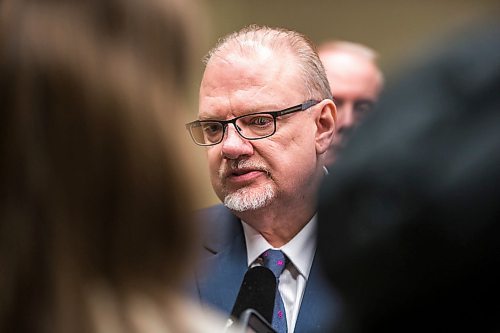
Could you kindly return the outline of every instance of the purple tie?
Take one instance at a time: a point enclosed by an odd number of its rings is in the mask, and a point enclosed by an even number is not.
[[[263,265],[271,270],[275,276],[277,280],[277,286],[279,283],[279,278],[281,274],[285,268],[286,264],[286,257],[281,250],[268,250],[263,253],[261,257],[263,260]],[[287,325],[286,314],[283,301],[280,293],[277,287],[276,292],[275,303],[273,312],[272,327],[279,333],[287,333]]]

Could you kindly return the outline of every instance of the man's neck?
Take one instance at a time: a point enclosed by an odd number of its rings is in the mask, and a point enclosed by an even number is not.
[[[234,212],[237,216],[258,231],[273,247],[278,248],[289,242],[293,237],[299,233],[302,229],[311,219],[315,213],[315,206],[298,209],[291,206],[278,208],[273,205],[268,206],[257,210],[251,210],[243,212]]]

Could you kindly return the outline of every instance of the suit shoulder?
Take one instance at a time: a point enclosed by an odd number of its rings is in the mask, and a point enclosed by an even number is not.
[[[243,233],[241,224],[239,218],[235,216],[232,212],[221,204],[198,210],[195,213],[195,218],[199,224],[202,232],[204,247],[210,250],[210,252],[217,252],[220,247],[228,243],[236,235]]]
[[[221,204],[205,208],[195,211],[195,218],[198,223],[202,224],[202,226],[211,228],[216,227],[221,228],[238,218],[232,214],[231,211]]]

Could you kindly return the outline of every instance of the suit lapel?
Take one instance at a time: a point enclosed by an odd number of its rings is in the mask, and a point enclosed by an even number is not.
[[[197,281],[200,298],[203,303],[211,304],[225,313],[230,314],[240,288],[244,275],[247,270],[247,257],[244,236],[240,221],[231,215],[229,226],[224,232],[226,234],[225,239],[229,239],[230,241],[218,247],[211,243],[210,252],[216,252],[209,254],[203,263],[203,268],[197,273]]]

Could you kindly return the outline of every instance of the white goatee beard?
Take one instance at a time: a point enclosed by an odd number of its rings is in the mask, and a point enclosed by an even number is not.
[[[235,211],[241,212],[249,210],[253,210],[261,208],[267,206],[275,196],[275,192],[271,184],[267,184],[262,187],[257,189],[255,188],[241,188],[234,192],[227,195],[224,199],[224,205],[228,208]]]

